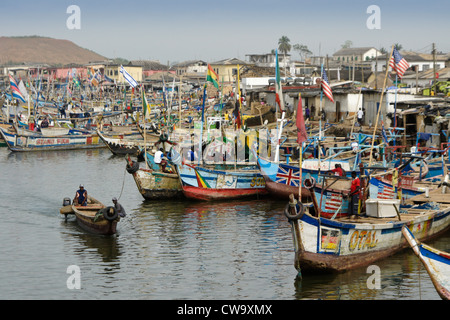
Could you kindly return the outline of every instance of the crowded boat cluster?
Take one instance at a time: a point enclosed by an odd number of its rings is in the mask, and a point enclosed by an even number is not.
[[[234,82],[226,92],[217,74],[209,65],[205,79],[197,87],[184,91],[182,81],[157,90],[138,83],[123,67],[121,71],[127,82],[105,89],[92,87],[89,92],[81,90],[79,86],[37,89],[42,83],[23,85],[22,81],[9,75],[10,87],[3,94],[1,133],[4,145],[14,152],[23,152],[107,148],[115,155],[123,157],[127,172],[132,175],[143,198],[150,201],[178,198],[188,201],[211,201],[246,198],[266,201],[270,198],[287,202],[282,209],[292,228],[295,252],[295,266],[301,276],[308,272],[339,272],[371,264],[397,252],[415,241],[425,241],[446,232],[450,226],[450,187],[447,131],[434,134],[416,130],[413,136],[407,127],[409,114],[426,120],[426,113],[437,109],[426,102],[417,108],[397,110],[388,127],[382,117],[385,88],[370,93],[380,99],[372,111],[360,107],[331,123],[323,107],[325,100],[334,104],[334,90],[324,70],[315,82],[288,85],[286,79],[281,78],[277,63],[273,82],[263,89],[242,91],[238,67]],[[82,226],[91,231],[104,234],[114,234],[121,215],[116,206],[108,207],[89,195],[80,194],[83,201],[64,199],[60,213],[66,216],[74,214]],[[422,259],[424,255],[435,268],[427,267],[441,297],[449,299],[450,256],[427,246],[427,254],[421,249],[413,249]],[[364,89],[353,83],[345,85],[357,96],[361,97]],[[393,59],[392,70],[400,74],[399,64]],[[436,135],[441,139],[438,145],[430,145]],[[321,100],[312,100],[312,92],[318,93]],[[375,116],[369,121],[363,117],[369,113]],[[436,119],[443,119],[446,114],[440,114]],[[309,101],[318,101],[315,108]]]

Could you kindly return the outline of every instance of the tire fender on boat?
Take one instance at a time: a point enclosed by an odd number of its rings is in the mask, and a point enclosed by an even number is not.
[[[131,165],[131,167],[129,163],[126,165],[126,169],[128,173],[132,174],[138,171],[139,169],[139,163],[137,161],[133,161]]]
[[[285,208],[284,213],[288,220],[297,220],[301,218],[303,216],[304,212],[304,207],[302,203],[300,202],[296,202],[292,204],[290,203],[288,203]],[[296,213],[291,213],[294,212]]]
[[[161,134],[159,139],[160,139],[161,142],[165,142],[168,141],[168,134],[166,133],[162,133],[164,134]]]
[[[118,215],[118,214],[115,208],[111,206],[108,207],[101,210],[103,210],[103,215],[105,219],[109,221],[113,221],[113,220],[117,219]]]
[[[316,179],[315,181],[314,177],[312,177],[304,179],[303,184],[304,187],[309,190],[313,189],[316,183]]]

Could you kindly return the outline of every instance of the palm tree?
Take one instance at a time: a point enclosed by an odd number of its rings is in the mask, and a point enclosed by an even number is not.
[[[291,49],[290,40],[287,36],[282,36],[278,41],[278,45],[279,45],[278,49],[284,54],[285,68],[285,76],[286,74],[286,53],[290,52]]]
[[[301,57],[303,57],[304,65],[304,70],[305,68],[306,59],[307,55],[313,54],[312,53],[308,48],[306,45],[294,44],[293,47],[294,50],[298,52]]]
[[[397,49],[397,51],[399,51],[403,49],[403,46],[401,44],[397,43],[394,45],[395,49]]]

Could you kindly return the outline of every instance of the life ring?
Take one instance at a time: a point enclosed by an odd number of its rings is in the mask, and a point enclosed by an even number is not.
[[[106,220],[111,221],[116,220],[118,216],[117,210],[114,207],[110,206],[101,210],[103,210],[103,215]]]
[[[128,173],[132,174],[138,171],[139,169],[139,163],[133,161],[131,167],[129,163],[126,165],[126,169]]]
[[[316,180],[312,177],[304,179],[303,184],[304,187],[309,190],[313,189],[316,183]]]
[[[285,208],[284,211],[285,216],[291,221],[300,219],[304,214],[304,207],[302,203],[300,202],[295,202],[297,203],[293,204],[288,203]],[[291,214],[290,210],[293,206],[296,210],[297,214]]]

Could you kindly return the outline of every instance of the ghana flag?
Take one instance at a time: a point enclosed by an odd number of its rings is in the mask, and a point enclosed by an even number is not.
[[[218,89],[219,89],[218,77],[217,73],[213,70],[211,66],[208,64],[207,78],[206,80],[213,83],[214,86]]]

